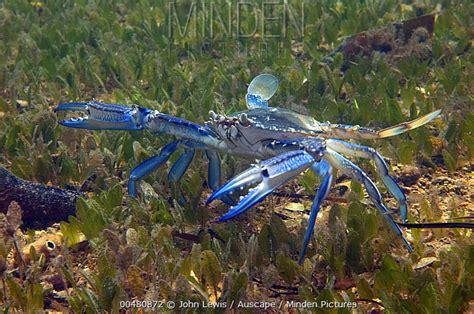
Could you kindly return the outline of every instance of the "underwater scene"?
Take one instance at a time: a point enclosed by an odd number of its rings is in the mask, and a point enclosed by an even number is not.
[[[474,5],[471,1],[349,0],[328,1],[126,0],[13,0],[0,2],[0,312],[5,313],[71,312],[94,313],[474,313]]]

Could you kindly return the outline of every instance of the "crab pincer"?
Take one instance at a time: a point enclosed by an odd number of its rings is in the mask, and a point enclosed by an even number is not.
[[[131,107],[115,104],[108,104],[96,101],[90,101],[88,102],[73,102],[60,104],[55,108],[54,112],[64,111],[79,112],[84,114],[83,116],[75,117],[60,121],[60,124],[67,127],[94,130],[142,130],[144,127],[144,120],[152,110],[144,108],[135,105]]]
[[[252,184],[259,183],[256,187],[249,190],[248,194],[241,198],[239,204],[231,208],[229,212],[220,218],[221,222],[228,220],[244,212],[263,199],[277,188],[286,182],[304,171],[315,162],[315,158],[302,149],[295,151],[291,151],[286,153],[264,161],[251,167],[247,170],[238,175],[222,186],[211,195],[207,201],[208,204],[217,198]]]

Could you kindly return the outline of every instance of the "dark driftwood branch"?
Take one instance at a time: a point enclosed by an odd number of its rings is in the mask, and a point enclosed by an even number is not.
[[[433,14],[429,14],[404,21],[391,23],[379,28],[373,29],[358,33],[348,37],[334,50],[323,58],[322,62],[327,64],[332,63],[337,53],[342,53],[344,60],[342,70],[347,69],[351,61],[355,61],[357,56],[372,57],[374,53],[381,53],[392,56],[392,58],[397,59],[410,56],[414,54],[423,59],[429,58],[431,48],[427,49],[422,49],[424,43],[433,36],[435,17]]]
[[[56,222],[67,220],[68,216],[75,214],[76,208],[76,199],[84,194],[80,192],[71,190],[66,190],[41,184],[28,182],[17,177],[5,169],[0,167],[0,213],[6,213],[9,205],[12,201],[16,201],[20,206],[23,212],[22,221],[23,219],[23,227],[30,228],[44,228]]]

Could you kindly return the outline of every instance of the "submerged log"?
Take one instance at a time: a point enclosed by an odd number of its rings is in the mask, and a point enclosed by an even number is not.
[[[359,56],[371,58],[376,54],[384,55],[389,63],[414,55],[423,60],[427,59],[431,57],[431,44],[429,41],[433,34],[434,30],[435,15],[431,14],[421,16],[405,21],[391,23],[379,28],[372,29],[349,36],[338,46],[321,60],[327,64],[332,63],[337,53],[341,53],[344,60],[342,70],[346,70],[353,61]]]
[[[0,213],[6,213],[11,202],[15,201],[19,204],[23,211],[23,228],[31,228],[42,229],[56,222],[67,220],[68,216],[75,215],[77,198],[85,195],[81,192],[70,190],[66,190],[41,184],[29,182],[21,179],[17,177],[4,168],[0,168]]]

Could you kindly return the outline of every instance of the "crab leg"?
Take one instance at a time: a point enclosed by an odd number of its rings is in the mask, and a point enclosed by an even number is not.
[[[403,192],[399,186],[389,174],[389,170],[387,165],[382,156],[375,150],[373,148],[347,142],[340,140],[330,139],[326,141],[328,148],[329,148],[339,153],[369,159],[375,163],[377,172],[390,193],[392,194],[399,204],[401,218],[404,223],[407,219],[407,200]]]
[[[180,181],[180,180],[190,165],[195,155],[195,148],[187,148],[174,164],[169,172],[168,177],[169,182],[172,183]],[[219,187],[220,183],[221,173],[220,160],[217,153],[213,151],[206,150],[206,155],[209,161],[208,170],[208,175],[209,187],[214,191]],[[223,195],[220,199],[225,203],[231,206],[236,204],[229,195]],[[187,142],[186,145],[190,146],[194,146]]]
[[[214,151],[206,150],[205,152],[207,157],[209,161],[208,166],[208,183],[210,188],[214,191],[219,187],[221,178],[221,162],[218,154]]]
[[[326,138],[357,139],[374,139],[390,137],[401,134],[421,126],[429,122],[438,116],[441,112],[441,110],[437,110],[425,115],[411,121],[405,122],[380,130],[375,130],[363,127],[339,124],[320,123],[320,127],[324,133],[316,133],[316,136],[323,136]]]
[[[180,141],[175,141],[168,144],[161,149],[160,154],[150,158],[144,161],[132,170],[130,176],[128,186],[128,192],[130,196],[135,197],[137,196],[137,190],[136,186],[138,181],[158,168],[166,162],[169,158],[176,150]]]
[[[179,157],[170,170],[168,174],[168,181],[171,183],[177,182],[181,179],[188,168],[193,159],[195,155],[195,149],[191,148],[187,148],[183,154]]]
[[[263,199],[275,189],[302,172],[303,172],[317,160],[310,154],[302,149],[285,153],[261,162],[238,175],[225,184],[213,193],[206,202],[209,203],[225,194],[229,193],[254,183],[260,182],[256,187],[251,189],[248,194],[241,198],[240,203],[231,208],[229,212],[219,219],[222,222],[228,220],[244,212]]]
[[[260,108],[268,108],[268,101],[274,94],[278,88],[279,83],[278,79],[274,76],[270,74],[260,74],[252,80],[248,87],[248,92],[246,96],[247,105],[249,109]]]
[[[393,219],[385,205],[383,204],[381,195],[374,183],[359,167],[335,151],[328,148],[324,157],[335,168],[341,171],[345,174],[364,185],[368,193],[368,194],[376,208],[381,212],[391,227],[402,240],[409,252],[414,252],[411,246],[404,236],[398,224]]]
[[[221,161],[217,152],[209,150],[205,151],[207,157],[209,161],[208,166],[208,184],[210,188],[214,191],[218,189],[221,183]],[[223,202],[230,206],[232,206],[236,204],[234,200],[228,195],[224,193],[220,198]]]
[[[307,229],[305,234],[302,248],[300,252],[298,263],[302,264],[306,253],[307,247],[312,236],[318,212],[319,212],[322,201],[326,198],[329,192],[332,183],[333,177],[333,171],[331,165],[325,160],[321,160],[320,162],[311,166],[312,171],[321,176],[323,180],[315,196],[312,206]]]

